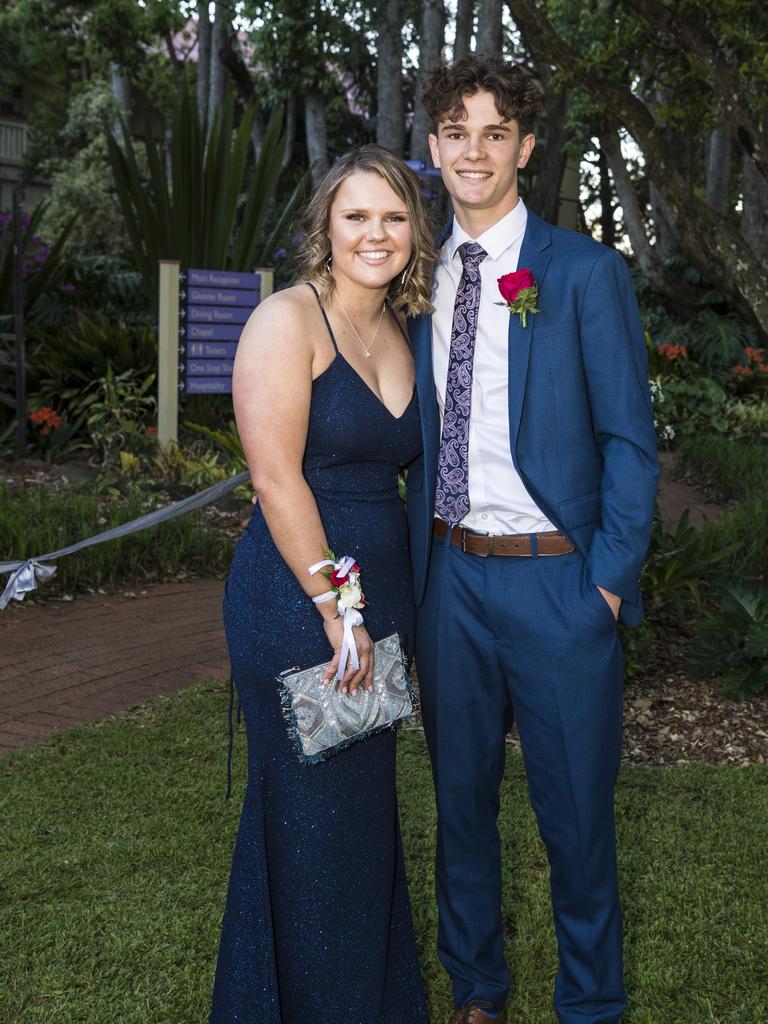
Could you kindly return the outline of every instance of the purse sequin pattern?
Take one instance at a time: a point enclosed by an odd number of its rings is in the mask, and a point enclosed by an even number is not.
[[[410,717],[414,710],[414,697],[412,684],[408,675],[399,637],[396,633],[374,643],[375,656],[373,687],[371,693],[360,687],[355,695],[341,693],[335,684],[321,682],[327,662],[303,670],[289,669],[277,676],[281,692],[281,701],[289,735],[301,762],[314,765],[355,742],[394,726]]]

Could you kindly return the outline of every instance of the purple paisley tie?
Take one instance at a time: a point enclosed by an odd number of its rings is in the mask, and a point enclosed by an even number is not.
[[[439,449],[435,509],[436,514],[451,526],[457,525],[470,510],[468,482],[468,448],[472,385],[473,362],[481,288],[480,265],[487,254],[476,242],[467,242],[458,247],[463,266],[454,306],[442,433]]]

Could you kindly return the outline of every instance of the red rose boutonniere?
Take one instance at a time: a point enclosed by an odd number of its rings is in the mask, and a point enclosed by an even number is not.
[[[525,268],[512,273],[504,275],[498,279],[498,287],[504,301],[495,304],[500,305],[506,305],[510,312],[519,315],[522,328],[526,328],[527,314],[535,314],[539,312],[536,305],[538,298],[538,289],[532,273],[530,269]]]

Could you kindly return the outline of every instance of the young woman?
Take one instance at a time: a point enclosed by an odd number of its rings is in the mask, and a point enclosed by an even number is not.
[[[227,579],[224,612],[233,672],[245,717],[249,754],[248,782],[233,863],[214,988],[210,1024],[427,1024],[404,872],[395,787],[395,735],[391,732],[374,735],[314,766],[301,765],[288,738],[275,677],[290,666],[308,667],[328,660],[327,682],[351,693],[372,683],[374,641],[399,631],[410,654],[414,619],[405,519],[397,487],[397,470],[418,456],[422,445],[413,364],[402,316],[430,310],[433,239],[415,175],[386,150],[369,144],[345,155],[324,176],[307,207],[298,284],[268,298],[253,312],[239,343],[234,372],[234,409],[258,500]],[[330,590],[326,578],[308,573],[329,548],[358,561],[367,603],[363,624],[353,629],[360,663],[334,684],[344,629],[334,601],[312,601]]]

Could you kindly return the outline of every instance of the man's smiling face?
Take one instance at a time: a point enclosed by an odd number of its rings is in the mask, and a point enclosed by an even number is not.
[[[466,115],[458,120],[444,119],[439,122],[436,133],[428,136],[434,166],[441,170],[444,183],[452,199],[456,216],[463,228],[475,237],[506,215],[518,202],[517,171],[527,163],[535,143],[534,135],[529,134],[520,140],[518,123],[514,120],[504,121],[497,108],[494,95],[484,90],[463,98]]]

